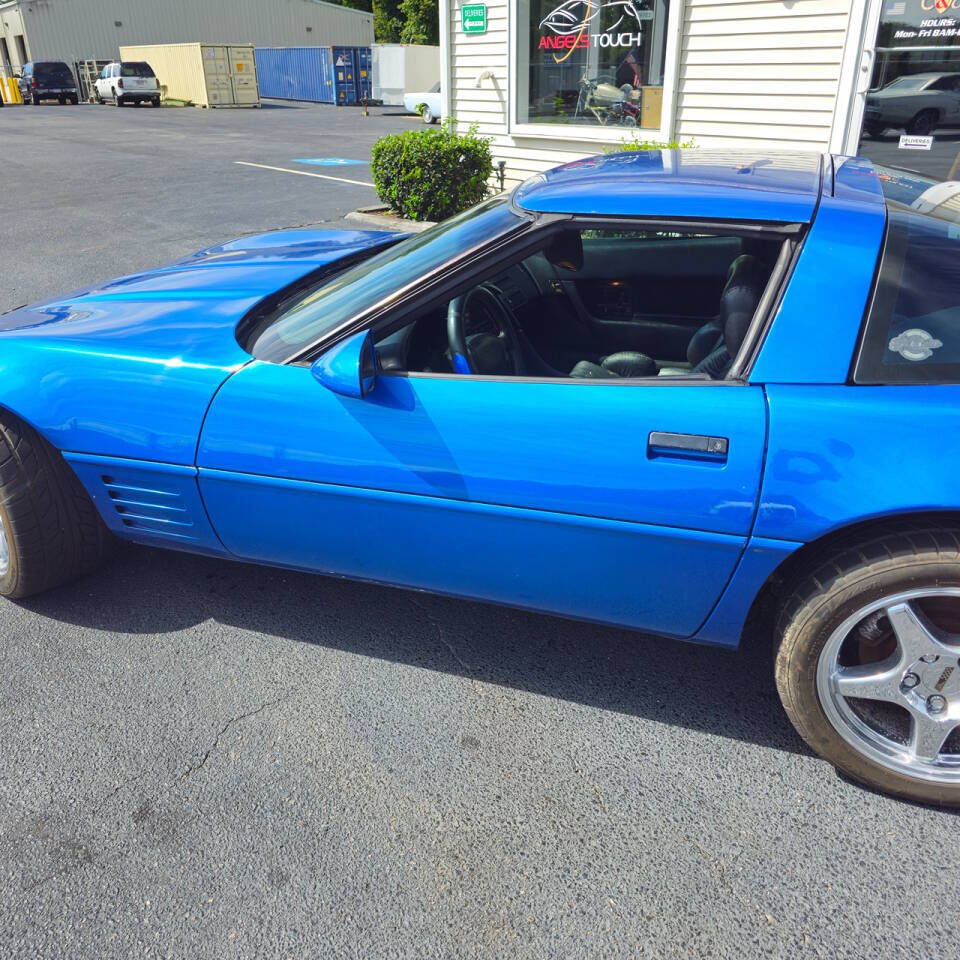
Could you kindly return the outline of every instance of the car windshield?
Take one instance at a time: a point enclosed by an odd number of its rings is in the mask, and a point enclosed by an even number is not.
[[[37,63],[34,68],[34,75],[38,78],[61,81],[72,83],[73,79],[72,73],[65,63]]]
[[[479,246],[519,228],[529,222],[512,209],[507,195],[501,194],[418,234],[412,236],[353,267],[333,276],[328,276],[316,286],[310,288],[259,331],[249,349],[259,359],[275,362],[284,362],[298,355],[354,318],[383,307],[398,299],[410,286],[453,264]]]
[[[150,78],[154,77],[154,73],[148,63],[144,62],[124,62],[121,66],[121,76],[133,78]]]

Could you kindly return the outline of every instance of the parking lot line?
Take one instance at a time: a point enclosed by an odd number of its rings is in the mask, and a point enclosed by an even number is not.
[[[243,161],[234,161],[235,164],[293,174],[312,177],[357,185],[367,186],[372,188],[374,185],[369,182],[333,176],[306,171],[298,170]]]

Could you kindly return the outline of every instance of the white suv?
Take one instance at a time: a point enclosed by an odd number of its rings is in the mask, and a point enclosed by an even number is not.
[[[126,103],[150,102],[154,107],[160,107],[160,90],[158,81],[150,65],[145,62],[112,62],[105,67],[94,84],[94,95],[97,103],[111,101],[118,107]]]

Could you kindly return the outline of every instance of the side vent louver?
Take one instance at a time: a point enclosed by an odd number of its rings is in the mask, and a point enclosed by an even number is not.
[[[144,479],[102,474],[101,478],[116,512],[125,526],[168,538],[191,541],[198,539],[194,526],[194,519],[182,494],[173,483],[168,485],[159,478],[144,482]]]

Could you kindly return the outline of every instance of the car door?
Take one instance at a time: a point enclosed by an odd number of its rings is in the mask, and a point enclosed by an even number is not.
[[[228,550],[241,558],[493,601],[679,636],[691,636],[706,618],[736,567],[753,522],[763,457],[766,412],[761,387],[729,382],[557,381],[422,374],[379,374],[372,392],[361,398],[341,396],[319,383],[308,367],[255,361],[225,382],[208,411],[198,450],[199,485],[211,522]]]

